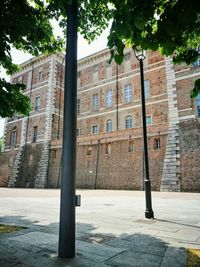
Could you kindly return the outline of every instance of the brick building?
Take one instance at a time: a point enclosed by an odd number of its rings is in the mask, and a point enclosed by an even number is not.
[[[109,65],[110,51],[106,49],[78,61],[77,132],[77,182],[77,188],[134,189],[142,190],[144,185],[144,172],[140,85],[139,63],[131,50],[127,50],[122,64],[118,66],[113,62]],[[190,95],[195,80],[200,77],[200,62],[196,62],[193,66],[180,65],[174,66],[171,59],[163,57],[157,52],[148,52],[144,64],[144,68],[147,122],[150,171],[153,190],[177,191],[200,191],[200,160],[198,156],[200,152],[200,94],[196,100],[191,100]],[[53,55],[49,56],[40,56],[22,64],[22,70],[12,77],[12,82],[23,82],[26,86],[25,94],[29,95],[32,103],[32,111],[28,117],[17,116],[7,120],[5,130],[5,151],[0,157],[0,186],[42,188],[46,187],[55,188],[60,186],[61,154],[63,126],[63,103],[64,61],[62,55]]]

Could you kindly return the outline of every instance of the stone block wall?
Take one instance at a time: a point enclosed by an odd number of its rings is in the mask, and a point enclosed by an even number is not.
[[[53,141],[54,145],[50,147],[49,159],[48,174],[47,184],[48,188],[58,188],[60,187],[61,171],[61,152],[62,154],[61,146],[59,141],[55,142],[54,143]],[[59,144],[55,146],[55,143],[57,143]]]
[[[181,155],[180,160],[181,166],[180,164],[181,178],[181,191],[187,191],[200,192],[200,119],[191,119],[189,120],[180,122],[180,153]]]
[[[7,187],[8,185],[9,180],[11,173],[13,162],[16,153],[1,153],[0,156],[0,187]]]
[[[21,164],[20,162],[18,176],[16,182],[16,187],[17,187],[24,188],[22,187],[34,188],[35,184],[35,183],[37,168],[40,158],[42,150],[42,148],[41,144],[36,144],[28,145],[28,144],[24,147],[21,159]]]

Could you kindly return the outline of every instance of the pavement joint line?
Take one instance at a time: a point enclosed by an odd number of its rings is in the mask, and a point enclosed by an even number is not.
[[[163,264],[166,252],[169,246],[169,244],[166,245],[168,246],[166,246],[164,254],[161,261],[160,266]]]
[[[124,250],[118,253],[103,261],[100,263],[105,263],[106,265],[106,261],[108,261],[117,256],[124,253],[124,252],[129,250],[125,249]]]

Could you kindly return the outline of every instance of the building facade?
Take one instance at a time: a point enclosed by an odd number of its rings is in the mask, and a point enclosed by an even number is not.
[[[76,182],[78,188],[117,189],[124,189],[143,190],[145,177],[143,145],[139,62],[135,57],[132,50],[127,50],[122,64],[118,66],[113,62],[109,65],[110,52],[106,49],[78,61],[77,125],[77,177]],[[190,96],[195,80],[200,77],[200,65],[197,61],[194,66],[174,65],[171,58],[165,58],[157,52],[148,51],[144,64],[146,111],[150,172],[153,190],[174,191],[200,191],[200,161],[198,156],[200,152],[200,95],[193,101]],[[1,155],[0,172],[0,185],[14,187],[56,188],[60,186],[60,180],[62,149],[64,77],[64,60],[62,55],[54,55],[50,56],[41,56],[24,63],[21,72],[15,74],[12,78],[12,82],[23,82],[26,86],[25,94],[29,95],[32,105],[32,111],[28,117],[17,116],[7,120],[4,137],[5,141],[5,152]]]

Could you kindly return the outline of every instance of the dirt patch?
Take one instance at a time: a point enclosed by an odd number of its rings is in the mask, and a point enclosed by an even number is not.
[[[0,224],[0,235],[3,234],[5,234],[19,231],[23,229],[24,229],[24,228],[16,226],[10,225],[6,225]]]
[[[187,267],[199,267],[200,265],[200,250],[198,249],[188,249],[187,252]]]

